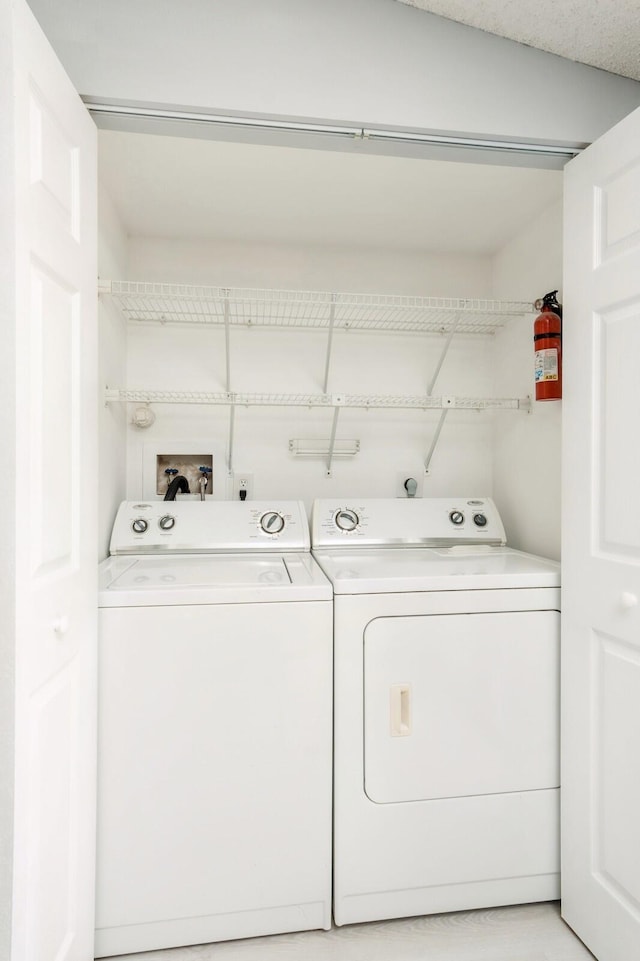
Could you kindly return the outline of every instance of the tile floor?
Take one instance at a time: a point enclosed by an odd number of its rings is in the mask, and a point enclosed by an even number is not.
[[[505,907],[347,926],[326,931],[305,932],[157,951],[119,957],[119,961],[593,961],[593,957],[561,919],[557,901],[539,904]]]

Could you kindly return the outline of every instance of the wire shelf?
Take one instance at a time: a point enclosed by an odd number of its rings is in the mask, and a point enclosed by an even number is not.
[[[329,328],[348,330],[447,333],[455,327],[457,333],[476,334],[492,334],[513,319],[533,313],[533,306],[527,302],[423,297],[402,295],[338,293],[307,291],[211,287],[130,281],[112,281],[100,284],[99,291],[111,296],[128,322],[143,324],[180,324],[224,326],[226,322],[232,327]]]
[[[105,394],[106,403],[114,402],[210,405],[240,407],[262,406],[323,408],[382,409],[410,409],[433,410],[459,409],[472,410],[529,410],[531,405],[530,398],[493,398],[411,395],[289,394],[207,392],[195,391],[161,391],[141,389],[107,388]]]

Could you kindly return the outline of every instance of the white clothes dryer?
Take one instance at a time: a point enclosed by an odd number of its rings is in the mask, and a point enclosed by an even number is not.
[[[340,924],[556,898],[559,894],[559,564],[507,548],[497,507],[486,498],[457,497],[432,499],[315,501],[312,519],[313,554],[334,586],[334,920]]]
[[[96,957],[288,931],[331,927],[332,591],[329,583],[310,556],[307,518],[302,503],[208,502],[123,502],[114,524],[110,558],[100,565],[99,724]]]

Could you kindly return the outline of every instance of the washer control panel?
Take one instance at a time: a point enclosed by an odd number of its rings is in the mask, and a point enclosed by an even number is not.
[[[312,548],[333,546],[445,547],[475,543],[503,546],[506,542],[504,527],[493,501],[487,498],[461,497],[457,498],[357,499],[341,502],[318,499],[314,504],[312,514]]]
[[[230,551],[306,551],[310,549],[309,529],[304,505],[300,502],[245,502],[191,501],[128,501],[121,504],[114,523],[110,547],[110,554],[142,554],[172,551],[183,553],[206,553]]]

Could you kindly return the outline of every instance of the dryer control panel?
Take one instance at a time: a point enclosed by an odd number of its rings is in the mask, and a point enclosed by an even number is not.
[[[167,552],[198,553],[241,551],[304,552],[310,549],[308,526],[304,504],[295,501],[277,502],[168,501],[126,501],[120,505],[113,528],[110,546],[110,554],[151,554]]]
[[[352,547],[448,547],[467,544],[505,545],[506,541],[505,531],[495,504],[490,498],[456,497],[450,498],[382,499],[316,500],[313,507],[311,540],[313,548],[344,546]]]

